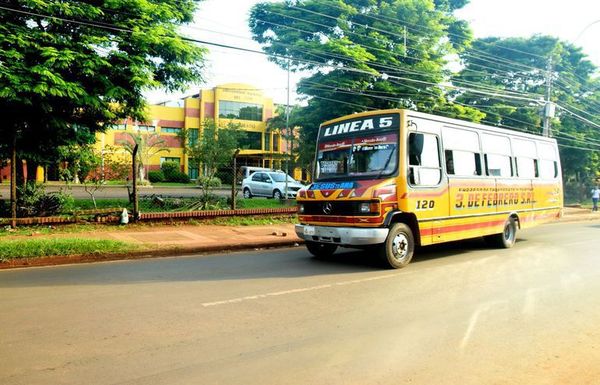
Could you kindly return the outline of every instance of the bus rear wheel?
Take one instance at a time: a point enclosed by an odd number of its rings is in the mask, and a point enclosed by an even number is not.
[[[396,223],[391,227],[385,242],[379,246],[379,255],[382,260],[388,267],[397,269],[402,268],[409,264],[413,256],[415,247],[414,236],[409,226],[403,223]]]
[[[326,258],[332,256],[336,250],[338,246],[334,244],[327,244],[309,241],[306,241],[306,246],[309,252],[314,256],[318,258]]]
[[[502,248],[511,248],[516,243],[517,224],[514,218],[510,218],[505,222],[502,233],[498,234],[495,234],[484,237],[484,240],[489,244],[495,247]]]

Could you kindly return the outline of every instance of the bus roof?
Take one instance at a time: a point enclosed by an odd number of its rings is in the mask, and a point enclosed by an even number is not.
[[[403,114],[408,117],[412,117],[440,122],[450,124],[456,127],[470,128],[484,131],[527,138],[555,143],[556,139],[549,137],[545,137],[538,134],[527,133],[520,131],[507,128],[498,127],[481,124],[458,119],[444,117],[437,115],[420,112],[404,109],[386,109],[384,110],[376,110],[346,115],[324,122],[320,125],[319,132],[323,126],[325,126],[351,119],[369,116],[394,113]],[[320,131],[318,136],[320,138]]]

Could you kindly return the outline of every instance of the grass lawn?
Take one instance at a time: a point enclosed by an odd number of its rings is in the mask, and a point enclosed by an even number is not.
[[[5,262],[14,259],[31,258],[49,256],[59,256],[83,254],[100,254],[131,251],[137,249],[137,246],[118,241],[107,240],[74,239],[64,238],[60,239],[46,238],[32,239],[0,240],[0,261]]]
[[[256,198],[252,199],[239,199],[237,203],[237,209],[274,208],[293,207],[295,204],[295,200],[289,200],[285,203],[275,199]],[[131,211],[132,206],[127,199],[96,199],[97,209],[114,208],[126,208]],[[152,212],[171,211],[167,208],[163,208],[155,205],[148,199],[139,199],[139,203],[140,211],[145,212]],[[94,209],[93,203],[91,199],[74,199],[74,208],[77,210],[89,210]],[[190,198],[178,198],[177,200],[181,202],[184,207],[188,204],[194,203],[198,199]],[[167,202],[174,198],[166,198]],[[224,205],[223,209],[230,209]]]

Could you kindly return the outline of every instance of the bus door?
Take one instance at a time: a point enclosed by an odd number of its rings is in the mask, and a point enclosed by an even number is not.
[[[449,182],[448,192],[449,198],[449,218],[445,221],[443,241],[448,241],[480,236],[490,230],[486,228],[493,225],[488,216],[496,214],[496,203],[494,198],[496,189],[496,180],[487,176],[483,164],[480,146],[479,133],[473,130],[445,126],[441,129],[444,143],[444,157],[446,174]]]
[[[408,136],[408,187],[403,210],[415,213],[419,223],[421,244],[426,245],[439,241],[440,218],[445,218],[448,214],[448,207],[447,180],[442,177],[442,163],[440,157],[440,140],[438,135],[421,132],[410,132]]]

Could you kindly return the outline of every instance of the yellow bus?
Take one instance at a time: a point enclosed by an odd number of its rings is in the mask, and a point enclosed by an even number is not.
[[[554,139],[406,110],[379,110],[346,116],[323,123],[319,130],[316,152],[314,182],[298,194],[299,223],[295,227],[297,235],[305,241],[310,254],[321,257],[333,254],[338,246],[373,250],[390,268],[402,268],[411,261],[415,247],[483,236],[488,243],[507,249],[514,245],[518,230],[560,218],[563,204],[561,169],[557,144]]]

